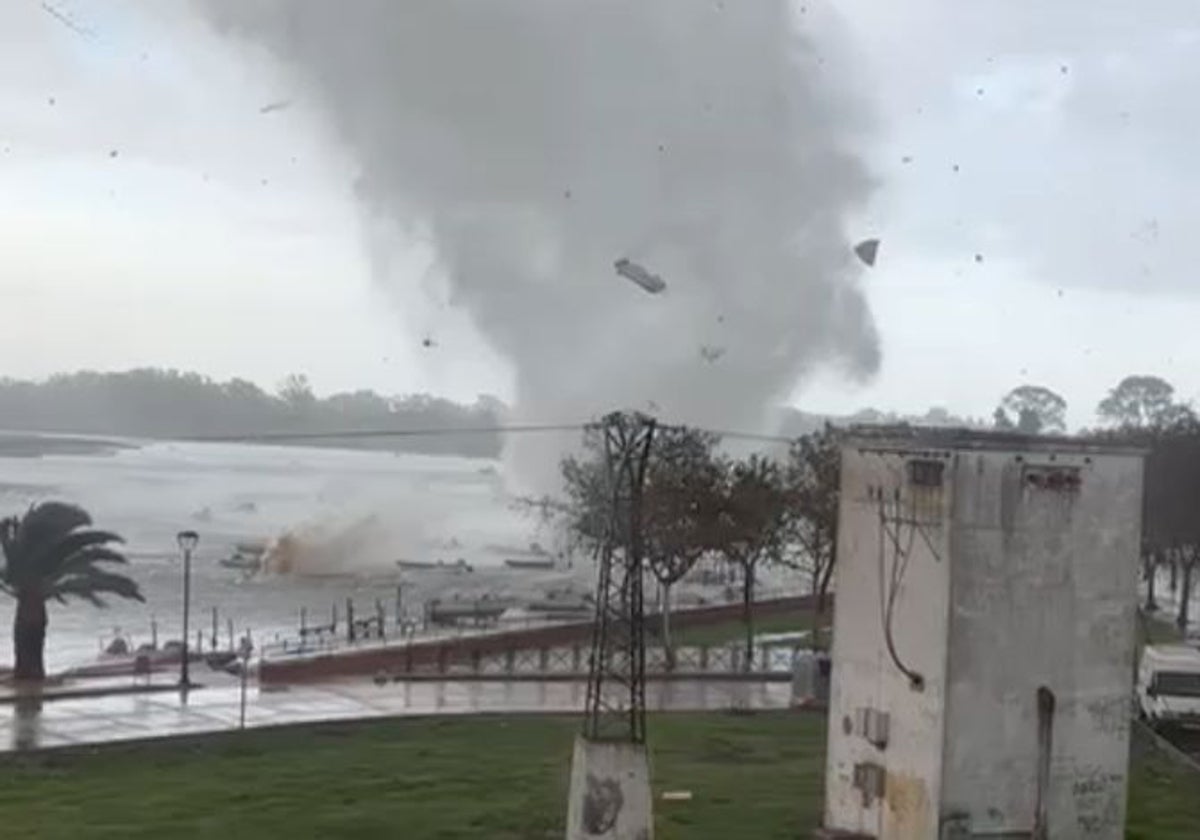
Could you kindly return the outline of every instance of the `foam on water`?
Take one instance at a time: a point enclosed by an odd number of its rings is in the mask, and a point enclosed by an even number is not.
[[[160,640],[178,637],[181,620],[181,568],[174,536],[180,529],[196,529],[202,536],[193,567],[192,626],[210,632],[212,606],[218,608],[221,639],[231,618],[238,633],[248,627],[262,637],[295,630],[303,606],[314,623],[327,618],[332,605],[353,598],[361,611],[373,610],[377,598],[393,613],[398,583],[406,582],[405,600],[413,607],[438,592],[503,591],[505,587],[540,586],[548,581],[487,570],[503,561],[487,545],[526,545],[533,540],[547,541],[536,521],[514,511],[492,461],[308,448],[171,442],[150,444],[105,455],[51,455],[39,458],[0,458],[0,511],[18,513],[35,501],[54,498],[77,502],[91,511],[98,524],[126,536],[133,577],[142,585],[147,604],[115,601],[104,611],[76,601],[65,607],[52,604],[47,649],[48,667],[57,668],[95,658],[101,638],[119,629],[137,644],[149,640],[151,617],[158,621]],[[239,541],[270,540],[287,531],[338,535],[347,527],[358,529],[358,539],[337,541],[301,574],[246,576],[218,564]],[[395,559],[453,560],[462,557],[482,571],[473,575],[422,574],[405,581]],[[0,645],[9,641],[13,602],[0,599]]]

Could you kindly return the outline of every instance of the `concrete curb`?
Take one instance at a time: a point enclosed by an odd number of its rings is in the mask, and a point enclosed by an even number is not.
[[[1154,730],[1143,721],[1135,718],[1132,722],[1134,732],[1148,739],[1150,746],[1158,750],[1168,757],[1200,775],[1200,761],[1185,752],[1166,738]]]

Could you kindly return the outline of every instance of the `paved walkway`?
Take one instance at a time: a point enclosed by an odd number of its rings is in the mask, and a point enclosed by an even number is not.
[[[362,678],[355,681],[264,690],[251,683],[247,692],[246,727],[256,727],[316,721],[401,716],[495,713],[581,712],[585,694],[584,682],[467,682],[455,681],[375,684]],[[23,750],[237,729],[240,717],[240,689],[237,681],[220,675],[203,675],[210,684],[186,693],[160,691],[41,701],[20,699],[0,709],[0,750]],[[680,681],[651,683],[646,690],[648,707],[655,710],[750,709],[785,708],[790,702],[791,686],[785,683]]]

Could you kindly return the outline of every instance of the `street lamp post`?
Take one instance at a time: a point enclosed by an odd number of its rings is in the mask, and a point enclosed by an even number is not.
[[[190,573],[192,553],[199,541],[199,535],[194,531],[188,530],[177,533],[177,542],[183,556],[183,616],[182,643],[180,677],[180,686],[185,689],[190,686],[189,671],[189,642],[190,582]]]
[[[240,706],[239,729],[245,729],[247,683],[249,663],[254,647],[248,631],[241,640],[238,651],[238,656],[241,661],[240,686]]]

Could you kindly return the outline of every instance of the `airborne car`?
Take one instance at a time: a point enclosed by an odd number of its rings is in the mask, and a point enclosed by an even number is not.
[[[630,280],[651,294],[658,294],[666,288],[666,284],[659,275],[653,274],[642,266],[627,259],[618,259],[614,264],[614,268],[619,275]]]

